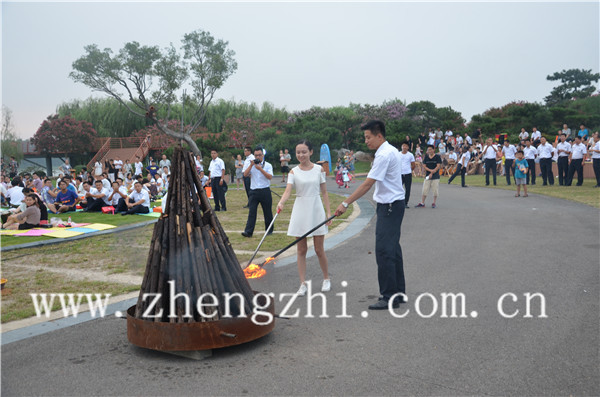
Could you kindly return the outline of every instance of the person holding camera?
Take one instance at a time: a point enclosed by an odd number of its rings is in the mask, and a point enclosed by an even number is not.
[[[270,182],[273,177],[273,169],[272,165],[264,160],[264,156],[262,148],[258,147],[254,149],[254,159],[244,171],[244,177],[250,176],[251,183],[249,197],[249,212],[246,226],[244,232],[240,233],[245,237],[252,237],[256,221],[258,203],[260,203],[263,211],[265,224],[265,230],[267,234],[271,234],[274,229],[267,230],[273,218],[272,209],[272,198],[270,188]]]

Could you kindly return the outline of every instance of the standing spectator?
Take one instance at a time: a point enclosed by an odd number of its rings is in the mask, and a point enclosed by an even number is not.
[[[474,142],[476,143],[480,143],[482,135],[482,133],[481,128],[477,128],[475,132],[474,132],[472,137]]]
[[[535,147],[531,145],[531,141],[528,137],[525,141],[524,156],[525,160],[527,160],[528,164],[526,183],[529,184],[530,182],[530,176],[531,178],[531,185],[535,185],[536,175],[536,164],[535,160],[538,155],[538,151]]]
[[[211,157],[212,159],[209,166],[209,177],[211,180],[211,184],[215,205],[215,211],[226,211],[226,201],[224,189],[225,167],[223,160],[218,157],[218,153],[214,148],[211,152]]]
[[[435,131],[435,147],[438,147],[439,143],[442,141],[443,133],[440,127],[437,127]]]
[[[71,175],[71,167],[69,159],[67,158],[64,163],[61,167],[62,170],[65,175]]]
[[[510,143],[508,139],[506,139],[502,148],[502,152],[505,158],[504,168],[504,172],[506,177],[507,185],[510,186],[511,184],[511,172],[514,176],[514,165],[515,155],[517,151],[516,147]]]
[[[435,154],[433,146],[429,145],[427,149],[427,152],[423,159],[423,163],[426,173],[425,179],[423,183],[422,194],[422,200],[416,207],[420,208],[425,207],[425,201],[430,191],[433,195],[433,199],[432,208],[436,208],[436,203],[439,192],[439,182],[440,178],[439,171],[442,165],[442,161],[439,155]]]
[[[127,175],[132,173],[133,169],[129,159],[126,159],[125,162],[123,169],[124,178],[125,177],[127,177]]]
[[[567,182],[567,186],[571,186],[575,171],[578,175],[578,181],[576,185],[580,187],[583,183],[583,160],[587,152],[586,145],[582,141],[581,136],[576,136],[569,157],[569,173]]]
[[[589,152],[593,154],[591,156],[593,164],[593,168],[596,180],[596,185],[593,187],[597,188],[600,187],[600,145],[599,132],[595,132],[593,136],[594,136],[594,146],[589,149]]]
[[[254,155],[252,154],[252,150],[250,147],[246,146],[244,149],[244,154],[245,158],[244,162],[244,166],[242,170],[243,172],[249,167],[251,163],[254,159]],[[249,204],[249,196],[251,183],[250,176],[246,177],[244,175],[243,180],[245,189],[248,200],[247,204],[242,208],[248,208]]]
[[[335,214],[339,216],[345,212],[349,204],[366,194],[375,183],[373,198],[377,203],[376,241],[375,245],[380,297],[377,302],[369,306],[369,310],[385,310],[391,306],[395,308],[406,301],[402,250],[400,244],[401,226],[405,210],[404,201],[404,191],[402,187],[401,176],[402,170],[397,149],[390,145],[385,136],[385,126],[383,122],[376,120],[371,120],[360,128],[364,131],[366,145],[370,149],[376,151],[372,167],[366,179],[349,198],[345,199],[337,208]]]
[[[559,186],[567,185],[568,181],[569,161],[569,156],[571,152],[571,144],[566,141],[567,135],[561,132],[560,138],[560,142],[556,146],[556,151],[558,155],[557,163]]]
[[[247,237],[252,237],[255,226],[257,213],[258,204],[260,203],[263,211],[265,226],[265,233],[272,234],[274,228],[267,230],[273,218],[272,211],[272,197],[270,189],[270,182],[273,176],[273,169],[271,164],[265,161],[262,149],[258,147],[254,149],[254,160],[244,172],[244,176],[250,176],[251,180],[251,184],[249,200],[249,212],[247,221],[244,232],[242,232],[242,236]]]
[[[277,206],[277,212],[283,211],[285,202],[289,199],[293,187],[297,196],[293,207],[287,234],[298,238],[304,235],[310,229],[326,220],[331,215],[324,168],[317,164],[313,164],[310,159],[314,149],[309,141],[303,140],[296,147],[296,156],[301,164],[289,172],[287,187]],[[323,275],[322,292],[328,292],[331,288],[328,270],[328,262],[324,247],[324,237],[328,232],[327,226],[331,224],[331,220],[327,225],[323,225],[312,233],[315,249]],[[301,284],[297,294],[301,296],[306,295],[307,287],[305,283],[306,269],[307,239],[303,238],[298,244],[297,253],[297,259],[298,271]],[[321,199],[321,194],[325,203],[325,210]]]
[[[444,140],[447,142],[450,138],[451,137],[453,136],[453,133],[449,128],[445,131],[444,136]]]
[[[142,213],[142,214],[150,212],[150,200],[149,196],[148,191],[142,188],[142,184],[137,180],[134,185],[134,191],[128,196],[127,200],[123,199],[120,199],[118,204],[117,211],[121,213],[121,215],[130,215],[138,213]]]
[[[524,129],[526,128],[521,128],[521,132],[519,134],[519,139],[520,141],[524,141],[529,137],[529,133]]]
[[[283,175],[282,176],[282,182],[285,182],[287,176],[289,172],[289,163],[291,160],[291,155],[289,154],[289,150],[286,148],[282,154],[280,155],[281,169]]]
[[[465,132],[465,135],[464,140],[467,145],[471,146],[473,145],[473,141],[471,137]]]
[[[407,145],[408,143],[408,151],[411,152],[414,150],[414,146],[413,141],[409,135],[406,135],[406,136],[402,144],[406,143]]]
[[[482,150],[481,155],[484,162],[486,182],[486,186],[489,186],[489,175],[491,171],[493,178],[493,185],[496,186],[496,178],[497,172],[496,167],[496,163],[498,152],[497,145],[493,144],[493,140],[491,137],[487,139],[486,144]]]
[[[108,159],[105,163],[107,175],[111,183],[116,179],[116,170],[113,159]]]
[[[547,142],[546,138],[542,136],[540,140],[540,145],[538,145],[537,149],[540,160],[540,166],[542,177],[544,187],[548,184],[554,185],[554,178],[552,170],[552,161],[553,153],[555,149],[551,144]]]
[[[121,177],[119,178],[123,178],[124,176],[122,172],[123,170],[123,161],[117,156],[116,155],[114,161],[115,175],[115,179]]]
[[[422,152],[426,150],[427,141],[427,138],[424,131],[421,131],[420,135],[418,137],[418,144]]]
[[[97,160],[94,165],[94,173],[96,177],[99,177],[103,172],[103,167],[100,161],[98,160]]]
[[[68,184],[65,180],[61,180],[59,183],[60,190],[57,194],[54,204],[48,205],[48,209],[55,213],[61,213],[68,212],[76,210],[76,205],[79,201],[79,198],[76,193],[72,191],[67,188]]]
[[[448,179],[448,184],[450,184],[459,173],[461,176],[461,187],[467,187],[465,183],[465,176],[467,172],[472,150],[472,146],[464,146],[462,152],[461,156],[456,169],[452,176]]]
[[[456,139],[456,148],[457,150],[461,148],[463,144],[464,140],[462,136],[459,134],[457,134]],[[466,134],[465,132],[465,136],[467,136]]]
[[[9,168],[9,177],[12,179],[16,177],[18,173],[18,170],[19,166],[14,156],[12,156],[10,157]]]
[[[446,144],[442,141],[440,141],[438,145],[438,150],[441,157],[443,157],[446,153]]]
[[[566,135],[567,142],[572,140],[571,134],[572,134],[570,127],[569,129],[567,124],[563,124],[562,133]]]
[[[524,155],[523,151],[519,150],[516,154],[515,171],[515,183],[517,187],[517,191],[515,197],[520,197],[520,188],[522,184],[524,192],[524,197],[528,197],[526,179],[527,169],[529,165],[527,161],[524,159]]]
[[[243,186],[243,172],[244,162],[242,159],[241,155],[238,154],[234,164],[235,168],[235,174],[237,190],[240,190],[240,184],[241,182]]]
[[[402,182],[405,192],[405,208],[409,208],[409,204],[408,206],[410,196],[412,181],[412,173],[415,168],[415,158],[409,150],[409,143],[405,141],[402,144],[402,150],[399,154],[401,165]]]
[[[436,134],[431,128],[429,129],[427,145],[434,145],[435,148],[436,144],[436,142],[435,144],[436,138]]]
[[[537,148],[538,146],[541,142],[541,138],[542,136],[540,131],[538,131],[536,127],[533,127],[532,130],[531,138],[533,145]]]
[[[163,167],[168,167],[170,173],[171,162],[168,160],[166,155],[164,154],[163,153],[162,158],[159,163],[160,170],[161,169],[165,168]]]
[[[139,156],[136,156],[136,160],[134,164],[135,171],[134,175],[142,175],[143,169],[143,164]]]
[[[588,139],[589,132],[587,128],[582,124],[580,125],[580,129],[577,136],[580,137],[582,142],[586,142]]]

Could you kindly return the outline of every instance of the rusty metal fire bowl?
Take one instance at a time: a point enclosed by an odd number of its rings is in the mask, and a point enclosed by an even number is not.
[[[157,322],[136,318],[135,313],[136,306],[132,305],[127,311],[127,337],[130,342],[139,347],[161,351],[188,351],[207,350],[232,346],[252,341],[267,335],[274,329],[274,318],[268,325],[258,325],[253,322],[250,313],[244,318],[227,318],[214,321],[187,323],[179,323]],[[269,307],[263,310],[274,316],[274,300],[271,298]],[[268,318],[264,314],[256,317],[257,322],[265,322]],[[264,305],[266,297],[260,295],[258,304]]]

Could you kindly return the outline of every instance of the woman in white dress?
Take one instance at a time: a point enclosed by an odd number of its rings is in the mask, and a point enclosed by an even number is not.
[[[95,174],[97,178],[101,176],[103,172],[103,167],[100,161],[96,161],[94,166],[95,172]]]
[[[287,235],[299,238],[311,229],[331,216],[329,199],[326,187],[325,173],[322,167],[311,162],[310,158],[313,153],[313,148],[310,142],[303,140],[296,147],[296,156],[300,164],[292,169],[289,173],[286,189],[277,206],[278,212],[283,210],[285,202],[290,198],[292,188],[296,188],[296,198],[293,207]],[[330,290],[331,286],[328,271],[328,262],[324,248],[324,237],[328,230],[327,226],[331,225],[331,221],[309,235],[313,237],[314,246],[324,278],[321,291],[326,292]],[[307,239],[305,238],[297,244],[297,264],[301,285],[298,291],[298,295],[303,296],[307,293],[306,279],[306,269]],[[325,210],[321,199],[321,194],[325,205]]]

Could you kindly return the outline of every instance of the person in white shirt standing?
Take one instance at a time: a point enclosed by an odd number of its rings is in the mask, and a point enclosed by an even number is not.
[[[575,172],[577,172],[578,176],[577,186],[581,186],[583,183],[583,162],[584,156],[587,152],[586,145],[581,142],[581,137],[577,136],[574,139],[574,143],[571,149],[571,152],[569,156],[569,173],[566,186],[571,186],[572,182]]]
[[[461,187],[468,187],[465,183],[465,177],[467,170],[467,166],[470,160],[472,151],[472,146],[463,146],[463,148],[461,156],[456,169],[452,176],[447,180],[449,185],[459,173],[461,176]]]
[[[271,164],[264,160],[264,156],[262,148],[258,147],[254,149],[254,159],[249,166],[244,172],[244,176],[250,176],[251,182],[249,201],[249,212],[244,232],[242,232],[242,236],[247,237],[252,237],[255,226],[258,206],[260,203],[263,211],[265,225],[265,232],[268,235],[272,234],[274,227],[269,230],[267,230],[273,219],[272,208],[272,197],[270,189],[270,183],[273,176],[273,168]]]
[[[507,182],[507,185],[511,186],[511,171],[514,177],[514,167],[515,155],[517,151],[516,147],[513,145],[511,145],[508,139],[506,139],[502,148],[502,152],[505,158],[504,169],[505,174]]]
[[[569,156],[571,152],[571,144],[566,141],[567,135],[561,132],[560,138],[560,142],[556,145],[556,149],[558,156],[557,162],[558,174],[559,185],[561,186],[566,185],[568,180],[569,160]]]
[[[497,146],[493,142],[492,137],[488,138],[484,147],[482,150],[481,155],[484,162],[485,168],[486,186],[489,186],[489,175],[491,171],[493,178],[493,185],[496,186],[496,177],[497,173],[496,166],[496,160],[498,152]]]
[[[363,183],[357,187],[354,193],[337,207],[335,214],[338,216],[344,213],[349,205],[367,193],[375,183],[373,198],[377,203],[376,242],[376,256],[380,296],[377,302],[369,306],[369,310],[384,310],[392,307],[395,308],[406,301],[402,250],[400,244],[401,226],[405,210],[404,199],[404,190],[402,186],[402,168],[397,149],[387,142],[385,135],[385,124],[378,120],[371,120],[360,128],[364,131],[365,141],[368,148],[376,151],[372,167]]]
[[[209,166],[209,177],[211,180],[211,186],[213,194],[215,205],[215,211],[226,211],[226,201],[224,189],[225,169],[225,165],[222,159],[218,158],[218,152],[215,150],[211,150],[211,157],[212,159]]]
[[[405,194],[405,208],[409,208],[408,204],[410,196],[412,181],[412,173],[415,167],[415,158],[413,154],[409,150],[409,144],[405,142],[402,145],[402,150],[399,154],[401,162],[402,170],[402,182],[404,186]]]
[[[543,186],[550,185],[554,185],[554,178],[552,170],[552,161],[553,153],[555,149],[551,144],[547,142],[546,138],[542,136],[540,139],[540,144],[537,148],[538,153],[540,160],[540,166],[542,177],[543,182]]]
[[[136,160],[134,164],[135,171],[135,175],[142,175],[143,165],[139,156],[136,156]]]
[[[594,146],[590,147],[589,152],[592,153],[591,158],[592,158],[594,174],[595,174],[596,182],[595,188],[600,188],[600,147],[599,132],[597,131],[593,134],[594,142]]]
[[[531,177],[531,185],[535,185],[536,175],[536,164],[535,159],[538,154],[537,149],[531,145],[531,141],[528,137],[525,141],[525,147],[523,148],[524,154],[524,158],[527,160],[528,164],[526,183],[530,185],[530,175]]]

